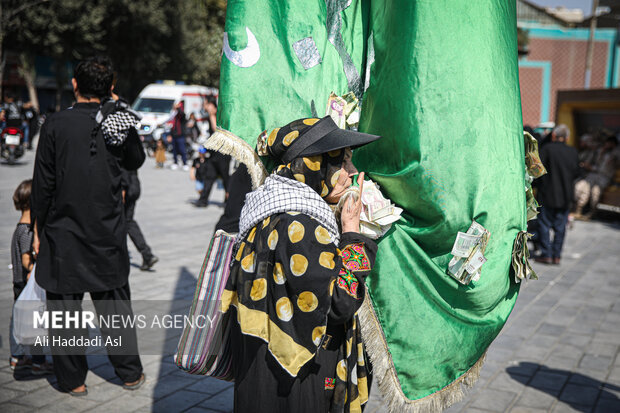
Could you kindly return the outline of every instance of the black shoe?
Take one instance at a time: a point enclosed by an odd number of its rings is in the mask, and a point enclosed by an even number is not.
[[[142,271],[146,271],[150,270],[153,266],[153,265],[159,261],[158,257],[157,257],[153,255],[149,258],[148,259],[144,259],[142,265],[140,266],[140,270]]]
[[[193,204],[195,207],[204,208],[208,206],[208,203],[203,202],[199,201],[194,201]]]

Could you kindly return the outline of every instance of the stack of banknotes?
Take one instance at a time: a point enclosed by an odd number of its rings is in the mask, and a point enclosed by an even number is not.
[[[360,217],[360,232],[372,239],[376,239],[384,235],[390,229],[392,224],[400,219],[401,214],[403,210],[395,205],[381,193],[379,186],[375,182],[365,179],[361,195],[363,208]]]
[[[512,254],[512,266],[516,283],[518,283],[522,280],[529,279],[538,279],[538,277],[532,268],[529,262],[529,250],[527,245],[527,241],[531,234],[529,234],[525,231],[521,231],[517,235],[514,242]]]
[[[360,117],[360,108],[358,104],[358,100],[352,92],[350,92],[342,96],[338,96],[332,91],[328,99],[326,114],[332,117],[334,121],[339,128],[344,129],[357,130]]]
[[[490,232],[474,220],[466,233],[458,232],[451,253],[453,257],[449,263],[447,273],[462,284],[467,285],[472,281],[479,280],[482,266],[486,261],[484,253],[490,237]]]
[[[534,196],[531,184],[533,180],[542,176],[547,173],[547,172],[540,158],[538,150],[538,141],[529,133],[524,131],[525,168],[525,173],[526,177],[525,181],[527,221],[535,218],[539,214],[538,209],[539,205]]]

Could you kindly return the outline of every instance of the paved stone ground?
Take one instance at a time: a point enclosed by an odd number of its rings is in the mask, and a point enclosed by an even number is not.
[[[491,347],[479,381],[462,402],[450,408],[448,412],[620,412],[620,358],[618,354],[620,342],[620,281],[618,277],[620,234],[617,226],[594,222],[575,224],[568,233],[564,260],[560,266],[536,267],[541,280],[525,284],[507,325]],[[170,336],[162,347],[164,355],[144,355],[142,359],[147,376],[147,384],[137,392],[124,391],[105,356],[89,356],[90,371],[86,381],[89,387],[89,396],[75,399],[57,390],[55,379],[35,377],[28,374],[13,375],[5,361],[0,364],[0,412],[29,412],[35,409],[52,412],[100,411],[105,412],[227,412],[232,410],[232,384],[208,378],[191,376],[177,369],[171,361],[178,337]],[[143,188],[136,215],[148,241],[161,260],[153,272],[141,272],[137,267],[142,260],[131,243],[132,267],[130,279],[133,300],[188,300],[192,297],[198,272],[215,223],[222,211],[223,190],[215,190],[211,196],[216,203],[205,209],[196,209],[188,201],[196,197],[187,172],[155,169],[150,158],[140,172]],[[34,154],[30,152],[18,166],[0,165],[0,282],[7,287],[0,289],[0,355],[4,361],[9,358],[8,327],[12,301],[10,262],[10,237],[20,215],[13,209],[11,195],[18,182],[31,176]],[[388,412],[375,388],[365,413]]]

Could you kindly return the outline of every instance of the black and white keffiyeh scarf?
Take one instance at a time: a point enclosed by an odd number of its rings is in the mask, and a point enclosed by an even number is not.
[[[298,212],[309,216],[315,219],[326,228],[332,240],[337,246],[340,238],[337,221],[334,213],[330,206],[321,198],[319,194],[307,185],[301,182],[278,175],[274,173],[267,178],[262,186],[246,195],[245,204],[241,212],[238,241],[243,240],[248,233],[257,223],[274,214],[288,212]]]
[[[128,136],[130,129],[135,128],[138,124],[141,117],[138,113],[132,110],[127,103],[121,100],[116,101],[108,100],[102,104],[97,114],[95,119],[99,125],[106,145],[113,146],[121,146]]]

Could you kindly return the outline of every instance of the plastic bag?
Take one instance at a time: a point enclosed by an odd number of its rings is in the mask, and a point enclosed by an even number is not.
[[[48,330],[39,324],[35,329],[34,320],[34,313],[37,312],[41,314],[46,310],[46,291],[36,283],[35,276],[36,264],[26,285],[14,304],[13,311],[13,334],[15,339],[18,344],[27,345],[31,345],[35,344],[37,337],[47,336]]]

